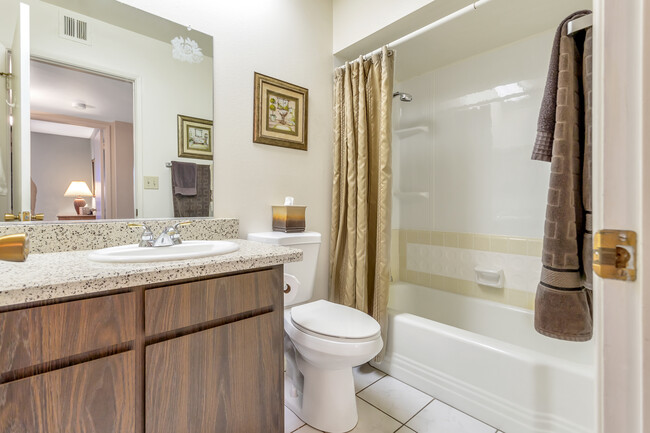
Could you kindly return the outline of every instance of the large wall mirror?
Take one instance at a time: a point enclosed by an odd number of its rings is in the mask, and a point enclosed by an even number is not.
[[[174,216],[175,201],[172,192],[171,161],[182,161],[210,167],[212,160],[179,157],[178,115],[211,121],[213,114],[213,82],[212,37],[113,0],[3,0],[0,9],[0,94],[0,216],[28,211],[42,215],[45,221],[69,219],[157,218]],[[96,210],[92,215],[77,216],[73,203],[79,194],[87,203],[85,211]],[[91,192],[67,191],[73,181],[82,181]],[[191,43],[174,51],[173,39]],[[204,202],[212,197],[210,180],[206,197],[199,197]],[[207,167],[201,167],[200,172],[207,173]]]

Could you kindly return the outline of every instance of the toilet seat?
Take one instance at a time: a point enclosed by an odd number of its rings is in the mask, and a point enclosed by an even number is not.
[[[377,321],[368,315],[353,308],[323,300],[320,300],[291,308],[290,312],[291,320],[295,327],[305,333],[329,340],[345,342],[361,342],[375,340],[380,334],[380,326]]]

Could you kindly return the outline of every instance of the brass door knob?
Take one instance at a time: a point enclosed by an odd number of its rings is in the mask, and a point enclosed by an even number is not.
[[[29,254],[29,239],[28,235],[24,233],[14,234],[2,236],[0,238],[0,260],[24,262]]]

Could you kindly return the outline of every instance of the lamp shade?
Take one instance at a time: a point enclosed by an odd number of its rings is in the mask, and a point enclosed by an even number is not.
[[[67,189],[64,194],[65,197],[72,197],[91,196],[93,195],[85,181],[72,181]]]

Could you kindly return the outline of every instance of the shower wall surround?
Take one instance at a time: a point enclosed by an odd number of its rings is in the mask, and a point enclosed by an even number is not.
[[[535,292],[539,278],[542,244],[542,239],[520,238],[494,235],[414,230],[394,230],[393,235],[399,246],[399,268],[393,278],[419,285],[494,301],[529,309],[533,309]],[[480,285],[475,282],[474,267],[503,270],[505,277],[505,288],[497,288]]]
[[[418,284],[533,309],[535,288],[541,268],[541,240],[543,233],[549,167],[530,159],[536,128],[537,117],[545,82],[554,31],[550,30],[397,83],[395,89],[413,94],[412,103],[394,102],[394,170],[393,251],[400,258],[393,261],[393,278]],[[474,284],[474,266],[505,270],[505,290]]]

